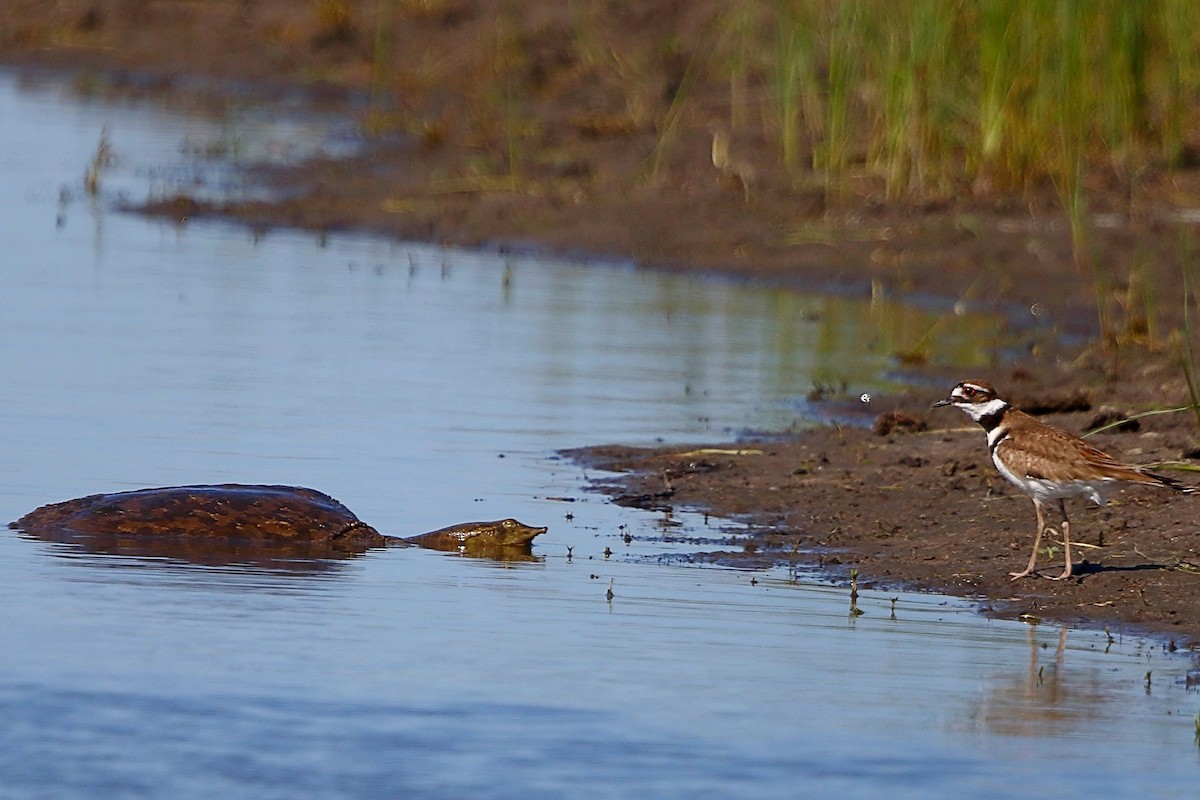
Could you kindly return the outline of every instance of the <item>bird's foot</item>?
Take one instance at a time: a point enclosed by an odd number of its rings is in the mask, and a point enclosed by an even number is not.
[[[1027,569],[1020,572],[1013,572],[1009,573],[1010,577],[1010,581],[1015,581],[1025,577],[1032,573],[1032,569]]]

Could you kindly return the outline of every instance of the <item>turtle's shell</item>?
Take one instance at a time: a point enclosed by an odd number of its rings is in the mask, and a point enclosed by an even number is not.
[[[110,494],[98,494],[40,507],[10,525],[40,538],[50,539],[65,535],[202,537],[251,542],[326,543],[338,549],[359,550],[384,544],[384,537],[360,520],[338,500],[316,490],[301,487],[229,484],[154,488]]]

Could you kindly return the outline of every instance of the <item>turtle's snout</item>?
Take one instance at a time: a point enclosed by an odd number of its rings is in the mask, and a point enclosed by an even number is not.
[[[504,546],[528,546],[534,538],[547,532],[548,528],[543,526],[531,526],[514,519],[510,518],[499,522],[495,543]]]
[[[513,518],[508,518],[499,523],[500,528],[506,532],[512,534],[520,534],[532,537],[546,533],[549,527],[544,526],[533,526],[527,525]]]

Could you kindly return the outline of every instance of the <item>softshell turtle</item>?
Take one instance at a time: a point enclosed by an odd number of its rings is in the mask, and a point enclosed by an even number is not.
[[[10,523],[10,527],[44,540],[74,542],[100,540],[117,545],[133,542],[169,542],[194,552],[212,544],[237,544],[259,549],[278,548],[312,557],[360,553],[372,547],[411,545],[502,558],[511,553],[528,553],[533,539],[546,531],[545,527],[530,527],[513,519],[466,523],[404,538],[383,535],[329,495],[304,487],[225,484],[153,488],[109,494],[98,494],[43,506]]]

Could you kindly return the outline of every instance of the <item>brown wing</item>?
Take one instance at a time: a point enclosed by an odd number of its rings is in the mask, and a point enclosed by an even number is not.
[[[1118,461],[1108,454],[1090,445],[1078,437],[1019,412],[1010,412],[1008,422],[1013,433],[1021,431],[1021,450],[1011,446],[1011,439],[1003,440],[998,449],[1004,450],[1004,457],[1018,475],[1062,482],[1074,480],[1098,480],[1106,478],[1128,482],[1168,486],[1169,481]]]

